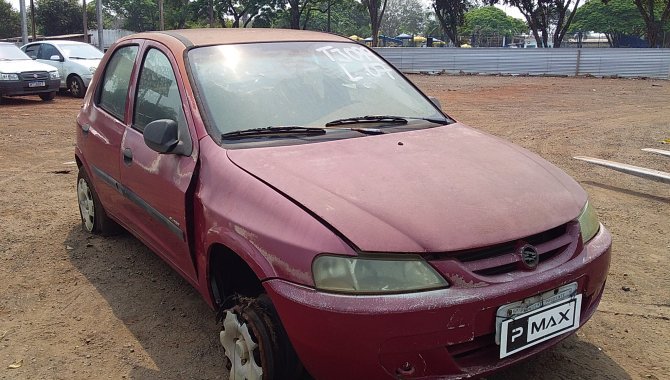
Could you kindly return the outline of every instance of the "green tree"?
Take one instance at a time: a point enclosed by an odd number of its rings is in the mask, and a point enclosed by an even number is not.
[[[434,0],[432,5],[438,20],[444,33],[455,46],[460,46],[459,28],[463,25],[465,13],[471,6],[470,0]]]
[[[670,0],[633,0],[633,1],[644,20],[646,29],[646,36],[650,47],[661,47],[663,33],[669,29],[664,28],[670,19]],[[608,0],[602,0],[607,4]]]
[[[19,36],[21,33],[20,27],[21,29],[20,17],[19,12],[13,9],[10,3],[4,0],[0,0],[0,20],[3,20],[0,24],[0,38],[6,38]]]
[[[364,5],[368,12],[369,17],[372,36],[372,46],[374,47],[378,46],[378,39],[380,27],[383,20],[384,15],[387,5],[388,0],[361,0],[362,4]]]
[[[588,0],[585,4],[576,11],[575,17],[570,28],[570,33],[591,31],[605,34],[611,47],[620,47],[620,41],[621,37],[626,35],[635,36],[643,36],[645,33],[645,24],[643,19],[634,3],[629,0],[611,0],[607,5],[598,0]]]
[[[509,16],[501,9],[491,6],[484,7],[476,8],[469,11],[465,15],[465,21],[462,30],[462,34],[469,35],[474,32],[478,32],[484,34],[493,34],[509,36],[522,33],[528,30],[525,22],[519,19]]]
[[[575,10],[579,7],[581,0],[487,0],[490,5],[501,3],[516,7],[523,15],[537,43],[537,47],[549,48],[549,42],[550,36],[554,48],[559,48],[569,28],[575,14]]]
[[[423,31],[425,22],[426,21],[424,11],[419,0],[389,0],[387,6],[385,16],[380,29],[382,34],[393,37],[399,34],[404,33],[412,35],[417,34]]]
[[[83,33],[83,12],[82,3],[76,0],[37,0],[35,3],[35,22],[40,33],[46,36],[50,36],[66,34]],[[95,18],[90,19],[95,21]]]
[[[107,7],[117,16],[124,19],[123,28],[133,31],[139,32],[159,29],[159,12],[157,2],[152,0],[104,0],[103,4]]]

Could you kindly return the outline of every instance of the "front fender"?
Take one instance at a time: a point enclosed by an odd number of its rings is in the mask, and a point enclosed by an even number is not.
[[[209,300],[209,255],[213,245],[222,244],[240,256],[250,267],[261,281],[273,278],[280,278],[290,282],[312,287],[313,281],[311,266],[313,259],[317,254],[324,252],[355,255],[355,251],[322,223],[293,201],[237,166],[228,159],[226,151],[208,137],[201,139],[200,169],[194,204],[195,236],[199,253],[197,259],[200,276],[201,291]]]

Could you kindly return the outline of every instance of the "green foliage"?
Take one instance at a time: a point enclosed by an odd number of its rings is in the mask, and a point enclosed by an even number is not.
[[[382,34],[393,37],[402,33],[413,35],[421,33],[423,31],[426,20],[425,14],[420,0],[389,0],[383,21],[380,30]]]
[[[465,22],[460,34],[469,36],[473,34],[488,35],[497,35],[510,37],[517,34],[525,33],[528,29],[527,24],[522,20],[509,16],[501,9],[491,6],[487,6],[470,10],[465,15]]]
[[[157,1],[149,0],[103,0],[104,6],[109,8],[114,13],[118,16],[124,19],[123,29],[140,32],[144,31],[155,30],[159,29],[159,13]]]
[[[434,0],[433,4],[433,8],[444,33],[455,46],[460,46],[460,39],[459,28],[463,25],[465,20],[464,18],[466,11],[472,7],[470,0]]]
[[[21,29],[20,17],[19,12],[14,10],[9,2],[4,0],[0,0],[0,20],[3,20],[0,24],[0,38],[4,38],[15,37],[21,35]]]
[[[82,4],[76,0],[35,0],[35,19],[37,31],[46,36],[50,36],[79,33],[83,33],[83,11]]]
[[[609,34],[617,33],[626,35],[641,36],[644,34],[645,26],[644,20],[633,2],[629,0],[610,0],[606,5],[600,0],[588,0],[582,7],[578,8],[572,24],[570,28],[570,32],[574,33],[578,31],[586,32],[590,31]]]

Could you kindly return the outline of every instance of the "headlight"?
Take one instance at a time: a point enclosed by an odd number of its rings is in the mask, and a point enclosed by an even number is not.
[[[96,70],[96,67],[89,67],[89,71],[92,75]]]
[[[18,74],[12,73],[8,74],[2,73],[0,73],[0,80],[7,81],[18,81],[19,79]]]
[[[585,243],[592,239],[597,233],[599,231],[600,225],[597,215],[594,209],[588,200],[578,219],[580,226],[583,242]]]
[[[319,289],[329,291],[345,293],[366,294],[400,293],[433,289],[447,287],[448,283],[425,261],[419,256],[409,255],[391,259],[387,256],[383,257],[352,257],[328,255],[321,255],[314,260],[312,267],[315,285]]]
[[[50,74],[49,75],[51,80],[60,79],[60,76],[58,71],[52,71],[48,73]]]

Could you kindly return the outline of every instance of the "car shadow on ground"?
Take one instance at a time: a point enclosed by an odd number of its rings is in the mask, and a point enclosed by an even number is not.
[[[577,379],[604,380],[616,379],[620,380],[633,379],[620,366],[598,347],[576,336],[572,335],[551,349],[529,359],[486,378],[488,380],[529,380],[533,379],[554,380]]]
[[[215,321],[214,314],[195,290],[163,261],[129,233],[105,238],[87,235],[78,225],[70,230],[64,243],[72,263],[90,282],[105,299],[115,316],[132,334],[141,348],[149,357],[139,361],[132,359],[136,354],[128,350],[128,344],[116,343],[125,347],[127,357],[120,358],[132,366],[128,379],[145,379],[150,378],[173,379],[225,378],[224,354],[217,338],[218,327]],[[573,335],[560,343],[553,349],[487,378],[488,380],[573,379],[630,379],[629,375],[615,362],[596,346]],[[352,368],[352,379],[356,370]]]
[[[21,96],[13,97],[15,96],[7,97],[3,96],[0,100],[0,107],[7,108],[13,106],[17,106],[38,105],[42,104],[46,106],[53,103],[56,100],[50,101],[44,101],[37,95],[27,95],[25,96]],[[54,99],[58,99],[58,95],[57,97]]]
[[[102,237],[86,235],[78,225],[70,230],[64,243],[71,262],[90,282],[104,299],[115,316],[132,334],[136,341],[115,341],[115,347],[105,347],[112,352],[121,352],[119,360],[132,368],[127,377],[131,379],[210,379],[225,378],[224,352],[218,340],[219,328],[215,320],[215,314],[195,290],[163,261],[129,233],[125,232],[117,236]],[[125,330],[117,327],[111,331]]]

